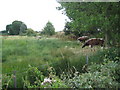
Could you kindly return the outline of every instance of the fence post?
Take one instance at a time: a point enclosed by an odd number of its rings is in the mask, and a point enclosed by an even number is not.
[[[88,54],[86,57],[86,63],[88,66]]]
[[[13,71],[13,76],[14,84],[14,88],[18,87],[17,86],[16,77],[16,71]]]

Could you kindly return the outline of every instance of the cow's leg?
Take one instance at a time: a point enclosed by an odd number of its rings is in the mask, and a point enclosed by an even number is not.
[[[103,47],[100,48],[103,49]]]
[[[93,51],[93,46],[91,45],[88,46],[91,47],[91,51]]]
[[[103,49],[104,45],[101,45],[101,49]]]
[[[96,48],[95,47],[94,48],[92,44],[91,47],[93,52],[94,52]]]
[[[97,50],[96,49],[96,47],[94,47],[93,51]]]

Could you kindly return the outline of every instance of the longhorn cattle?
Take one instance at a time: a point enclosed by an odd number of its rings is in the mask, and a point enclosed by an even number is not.
[[[101,38],[92,38],[88,40],[87,40],[82,47],[83,49],[85,46],[89,46],[90,45],[92,47],[96,45],[100,45],[102,47],[104,43],[104,40]]]
[[[81,36],[83,37],[79,37],[77,40],[81,41],[79,42],[84,42],[90,38],[87,36]]]

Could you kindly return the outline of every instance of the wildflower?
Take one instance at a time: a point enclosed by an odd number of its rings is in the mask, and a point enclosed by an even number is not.
[[[56,81],[57,80],[53,80],[53,81],[49,79],[51,78],[45,78],[43,82],[40,84],[43,85],[47,83],[53,84],[51,83]]]

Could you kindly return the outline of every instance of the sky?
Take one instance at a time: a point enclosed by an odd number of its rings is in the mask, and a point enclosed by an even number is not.
[[[41,31],[45,26],[48,21],[49,21],[54,25],[55,29],[55,31],[62,31],[64,29],[65,23],[65,19],[69,20],[68,19],[68,17],[62,14],[62,11],[57,10],[56,7],[61,5],[55,0],[0,0],[0,13],[1,11],[0,18],[0,31],[6,29],[6,25],[10,24],[14,21],[16,20],[24,22],[27,26],[28,28],[32,28],[35,31]]]

